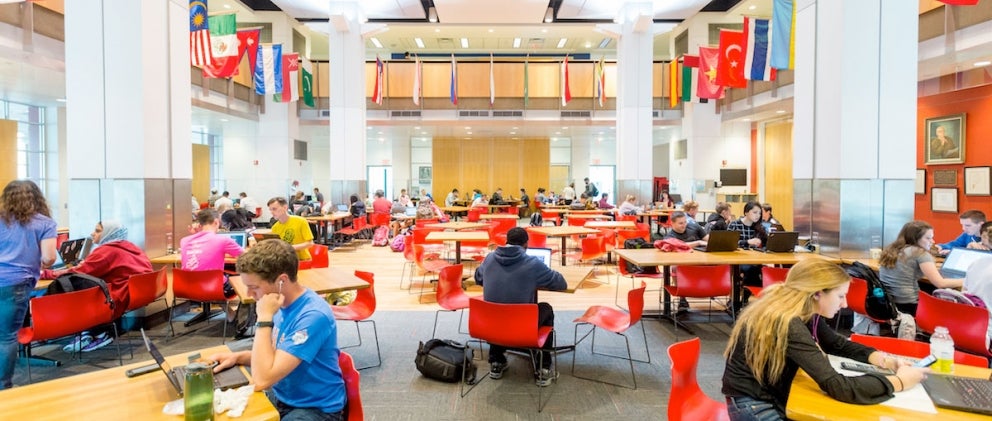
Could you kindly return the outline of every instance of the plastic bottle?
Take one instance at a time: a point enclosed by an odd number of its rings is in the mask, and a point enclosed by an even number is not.
[[[954,349],[954,343],[946,327],[941,326],[937,326],[933,334],[930,339],[930,346],[931,354],[937,358],[936,363],[931,368],[934,373],[953,373]]]

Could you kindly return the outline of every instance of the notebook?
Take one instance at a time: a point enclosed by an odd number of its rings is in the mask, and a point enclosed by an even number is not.
[[[173,368],[165,359],[154,344],[151,341],[143,329],[141,329],[142,336],[147,349],[175,389],[180,397],[182,397],[185,384],[185,366]],[[226,389],[239,387],[249,384],[249,380],[240,367],[235,366],[213,374],[214,388]]]
[[[59,258],[61,262],[53,266],[53,268],[58,268],[70,265],[78,265],[86,239],[81,237],[80,239],[76,239],[64,241],[60,246],[58,252]]]
[[[551,258],[552,250],[549,248],[527,248],[525,253],[530,256],[535,256],[542,260],[546,266],[551,267]]]
[[[922,384],[936,407],[948,408],[962,411],[992,415],[992,380],[931,374],[924,378]]]
[[[799,233],[797,232],[783,231],[774,231],[769,234],[764,248],[759,250],[771,253],[790,253],[795,251],[795,246],[797,245]]]
[[[248,244],[247,237],[247,232],[234,231],[236,232],[218,232],[215,234],[219,235],[229,237],[233,239],[242,249],[246,248]]]
[[[990,257],[990,253],[986,251],[963,248],[953,248],[946,258],[939,271],[942,277],[949,278],[964,278],[969,267],[976,261],[983,258]]]
[[[709,238],[705,247],[700,246],[693,248],[698,251],[709,252],[723,252],[736,251],[738,247],[738,242],[740,238],[740,234],[738,231],[720,230],[714,230],[709,233]]]

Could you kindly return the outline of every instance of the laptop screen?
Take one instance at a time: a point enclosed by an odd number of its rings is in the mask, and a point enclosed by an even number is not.
[[[405,214],[408,216],[416,216],[417,214],[417,208],[415,207],[407,207],[405,210]]]
[[[542,260],[546,266],[551,267],[551,249],[547,248],[526,248],[526,254],[530,256],[535,256]]]
[[[231,238],[243,249],[247,247],[247,232],[218,232],[215,234],[219,235],[226,236]]]
[[[346,212],[349,210],[348,205],[342,204],[338,204],[337,207],[338,211],[345,212]]]
[[[953,248],[942,265],[941,269],[956,271],[964,273],[976,261],[980,259],[992,256],[989,252],[985,251],[963,248]]]
[[[182,396],[182,387],[176,378],[170,365],[165,359],[161,353],[151,341],[145,332],[142,327],[141,331],[143,339],[147,349],[163,372],[172,384],[177,392]]]

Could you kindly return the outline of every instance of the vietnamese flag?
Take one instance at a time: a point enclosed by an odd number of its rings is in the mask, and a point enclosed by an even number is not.
[[[718,47],[701,47],[699,49],[699,66],[697,82],[697,96],[702,99],[719,99],[723,97],[724,93],[724,88],[716,83],[717,69],[716,69],[719,59],[720,52]]]
[[[741,31],[723,30],[720,31],[719,40],[719,58],[717,69],[716,83],[722,86],[736,88],[745,88],[747,83],[743,73],[744,63],[744,33]]]

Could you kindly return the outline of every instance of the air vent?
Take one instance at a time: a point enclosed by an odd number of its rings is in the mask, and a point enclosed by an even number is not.
[[[561,118],[591,118],[591,111],[561,111]]]
[[[527,42],[527,46],[531,48],[543,48],[545,40],[544,38],[530,38]]]
[[[308,158],[308,146],[307,142],[299,140],[294,140],[294,159],[299,160],[306,161]]]
[[[319,116],[322,118],[329,118],[330,116],[330,111],[329,109],[327,110],[319,110]]]
[[[459,117],[489,117],[490,113],[488,110],[466,110],[462,111],[459,111]]]
[[[422,111],[418,110],[413,110],[401,111],[395,110],[390,112],[390,117],[394,118],[401,117],[415,117],[417,118],[422,117]]]
[[[437,42],[440,49],[445,50],[454,49],[455,45],[454,40],[451,38],[437,38]]]
[[[652,118],[659,118],[661,114],[661,111],[659,110],[653,110],[652,113]]]
[[[493,111],[493,117],[523,117],[523,110],[511,110],[509,111]]]

